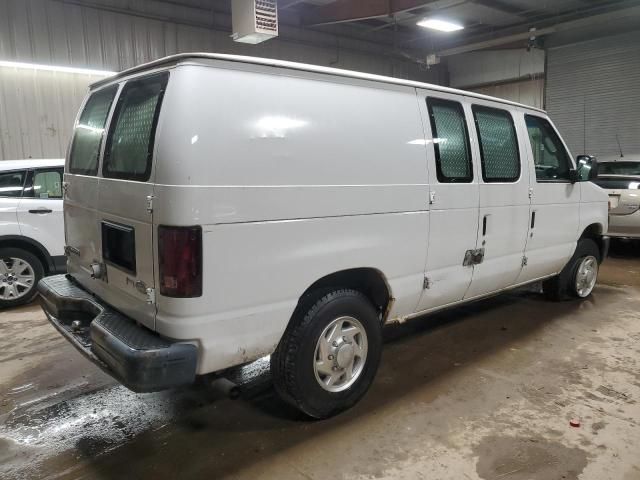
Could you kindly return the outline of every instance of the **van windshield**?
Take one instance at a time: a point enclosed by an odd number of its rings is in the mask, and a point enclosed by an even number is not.
[[[164,91],[168,78],[168,72],[137,80],[128,81],[122,89],[111,124],[105,152],[103,172],[104,177],[143,181],[147,181],[150,175],[152,160],[155,130]]]

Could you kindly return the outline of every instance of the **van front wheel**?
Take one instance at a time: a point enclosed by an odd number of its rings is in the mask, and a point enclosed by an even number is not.
[[[543,291],[546,297],[554,301],[562,300],[568,297],[587,298],[592,292],[596,284],[600,261],[600,251],[596,243],[590,239],[580,239],[578,243],[574,254],[562,271],[556,276],[543,282]]]
[[[349,408],[359,401],[371,385],[379,364],[382,345],[381,324],[375,309],[365,296],[355,290],[342,289],[332,291],[320,297],[316,296],[301,301],[284,336],[271,358],[271,370],[276,390],[284,400],[313,418],[327,418]]]

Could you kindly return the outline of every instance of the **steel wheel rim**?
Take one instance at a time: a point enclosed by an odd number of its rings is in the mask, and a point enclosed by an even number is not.
[[[26,260],[16,257],[0,258],[0,299],[7,301],[15,300],[23,297],[31,292],[35,283],[35,272],[32,266]]]
[[[598,264],[597,259],[593,256],[585,256],[582,260],[578,267],[576,275],[576,291],[579,297],[583,298],[588,296],[594,288],[597,280],[598,268]]]
[[[314,374],[319,385],[325,390],[333,393],[346,390],[356,382],[364,370],[366,362],[368,347],[366,332],[362,324],[355,318],[348,316],[341,316],[330,322],[325,328],[319,337],[316,346],[313,361]]]

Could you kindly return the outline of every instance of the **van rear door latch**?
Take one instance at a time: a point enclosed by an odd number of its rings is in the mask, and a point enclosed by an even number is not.
[[[149,214],[151,214],[153,211],[153,202],[154,196],[152,195],[148,195],[146,198],[146,209]]]

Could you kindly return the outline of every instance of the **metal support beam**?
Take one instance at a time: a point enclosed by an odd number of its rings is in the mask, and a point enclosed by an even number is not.
[[[455,55],[505,45],[534,36],[538,37],[558,32],[563,31],[581,28],[588,28],[594,25],[605,24],[621,18],[640,15],[640,6],[629,7],[611,12],[604,13],[576,20],[560,23],[532,31],[522,32],[499,37],[476,42],[434,52],[439,57]]]
[[[338,0],[333,3],[317,8],[310,14],[304,18],[304,24],[308,26],[315,26],[351,22],[376,18],[392,16],[397,13],[410,11],[432,3],[437,0]]]
[[[305,0],[280,0],[277,2],[278,8],[279,10],[283,10],[296,5],[303,2]]]

